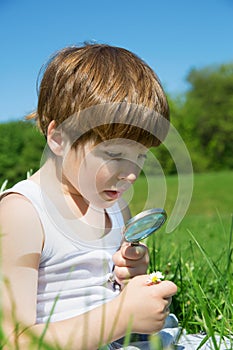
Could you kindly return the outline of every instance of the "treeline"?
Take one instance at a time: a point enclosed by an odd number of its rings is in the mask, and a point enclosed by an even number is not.
[[[226,169],[233,169],[233,63],[210,67],[206,67],[200,70],[192,69],[187,76],[187,81],[189,84],[189,89],[182,95],[175,97],[168,96],[171,112],[171,121],[183,139],[189,151],[193,163],[194,171],[198,172],[211,171],[216,171]],[[20,121],[0,124],[0,186],[7,178],[10,185],[26,177],[27,171],[35,171],[39,168],[41,157],[45,144],[45,140],[32,122]],[[161,146],[155,151],[157,157],[166,173],[172,174],[176,172],[175,164],[166,148]]]
[[[199,172],[209,170],[217,171],[224,169],[233,169],[233,63],[212,67],[208,67],[200,70],[192,69],[186,78],[190,87],[184,96],[171,102],[172,114],[172,118],[173,122],[186,144],[190,152],[195,170]]]
[[[0,187],[6,179],[8,181],[8,185],[12,185],[18,181],[26,178],[27,172],[34,171],[39,168],[41,156],[45,145],[45,138],[41,134],[33,123],[28,121],[18,121],[5,123],[0,124],[0,147],[1,151],[0,156]]]

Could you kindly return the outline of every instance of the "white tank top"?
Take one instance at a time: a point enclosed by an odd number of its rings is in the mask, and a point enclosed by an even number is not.
[[[112,256],[119,247],[121,239],[121,234],[124,224],[121,212],[117,203],[111,207],[106,209],[112,224],[110,232],[103,237],[97,240],[84,241],[79,239],[77,233],[78,229],[85,229],[85,225],[80,220],[76,219],[75,224],[77,223],[77,231],[74,230],[75,225],[70,226],[68,221],[58,212],[45,194],[41,191],[41,187],[31,180],[25,180],[20,182],[10,189],[4,192],[3,195],[10,192],[20,193],[30,201],[36,210],[40,219],[44,232],[44,245],[40,260],[39,269],[37,297],[37,323],[44,323],[49,320],[52,322],[66,319],[86,312],[112,299],[118,295],[119,291],[113,289],[109,279],[111,275],[113,265]],[[51,216],[51,212],[56,213]],[[48,209],[51,205],[52,210]]]

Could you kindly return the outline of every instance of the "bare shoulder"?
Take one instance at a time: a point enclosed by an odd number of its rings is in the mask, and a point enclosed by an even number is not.
[[[31,215],[36,220],[37,216],[38,216],[33,206],[29,200],[21,194],[12,192],[6,195],[3,195],[0,202],[0,209],[1,207],[0,216],[1,220],[5,221],[9,219],[10,217],[12,222],[18,219],[22,221],[22,220],[26,218],[30,219]]]
[[[15,192],[11,192],[4,194],[4,193],[0,195],[0,200],[1,210],[3,207],[3,209],[7,206],[13,206],[16,204],[18,205],[20,202],[23,206],[23,203],[30,203],[30,202],[26,197],[19,193]]]
[[[28,238],[34,236],[33,238],[37,244],[43,244],[43,232],[40,220],[38,215],[35,209],[31,203],[27,198],[20,194],[16,193],[9,193],[1,198],[0,205],[0,227],[2,235],[8,234],[16,236],[15,238],[19,237],[27,239]]]
[[[120,198],[120,200],[118,202],[119,205],[122,213],[125,224],[131,217],[131,213],[128,205],[126,201],[122,198]]]

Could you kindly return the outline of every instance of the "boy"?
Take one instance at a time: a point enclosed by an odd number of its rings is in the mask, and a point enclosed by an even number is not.
[[[149,147],[158,146],[167,134],[169,122],[169,110],[165,94],[157,77],[148,65],[135,55],[125,49],[104,45],[86,45],[82,47],[72,47],[59,51],[49,63],[41,81],[37,111],[29,117],[35,117],[47,141],[43,162],[39,170],[28,179],[17,184],[3,194],[1,204],[1,222],[4,284],[3,288],[5,329],[9,337],[17,322],[16,338],[18,342],[26,347],[28,330],[43,337],[45,341],[69,349],[95,349],[125,336],[130,324],[133,333],[156,333],[162,328],[168,314],[172,296],[176,293],[176,286],[168,280],[148,287],[147,280],[148,251],[145,245],[133,246],[125,243],[119,248],[123,226],[130,217],[129,209],[121,197],[137,178],[143,165]],[[119,288],[112,288],[112,267]]]

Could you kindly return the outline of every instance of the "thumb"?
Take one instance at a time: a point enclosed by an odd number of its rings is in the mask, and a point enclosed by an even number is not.
[[[135,245],[133,245],[129,243],[124,243],[121,248],[121,252],[122,256],[126,259],[133,260],[137,260],[142,258],[146,253],[148,249],[145,245],[141,244]]]
[[[157,284],[154,284],[147,287],[149,287],[155,289],[152,291],[158,295],[159,295],[165,299],[171,297],[177,293],[177,287],[172,281],[164,280],[166,281],[162,281]]]

